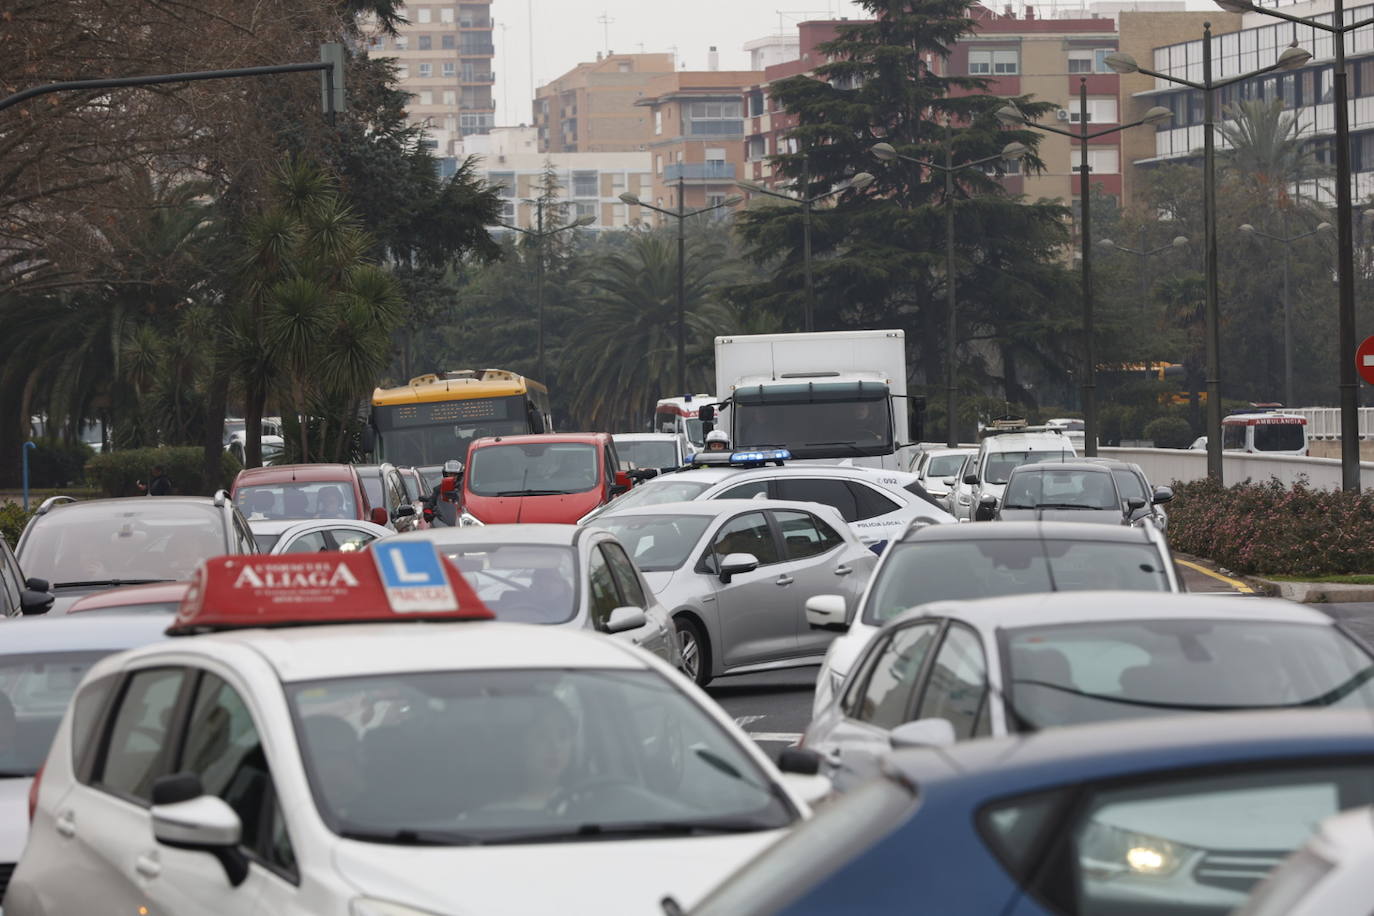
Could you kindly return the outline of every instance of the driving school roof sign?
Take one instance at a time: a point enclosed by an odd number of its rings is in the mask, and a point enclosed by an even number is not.
[[[376,543],[367,551],[255,557],[231,556],[212,558],[198,568],[168,634],[177,635],[210,630],[293,625],[416,620],[474,620],[494,618],[462,576],[427,542]]]

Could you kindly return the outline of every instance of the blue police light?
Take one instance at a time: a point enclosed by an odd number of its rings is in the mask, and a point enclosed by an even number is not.
[[[733,452],[730,457],[730,464],[742,464],[776,462],[780,463],[791,459],[791,452],[786,449],[753,449]]]

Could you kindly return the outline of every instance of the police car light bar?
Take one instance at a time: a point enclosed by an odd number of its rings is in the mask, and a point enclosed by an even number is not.
[[[486,620],[495,618],[458,570],[427,541],[376,542],[365,551],[273,556],[228,556],[211,558],[199,567],[167,633],[172,636],[231,629],[369,622]]]
[[[776,462],[780,464],[792,458],[790,450],[778,448],[767,449],[745,450],[733,452],[730,457],[730,464],[742,464],[764,462]]]

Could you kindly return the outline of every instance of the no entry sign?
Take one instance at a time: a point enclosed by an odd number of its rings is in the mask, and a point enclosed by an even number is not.
[[[1367,383],[1374,385],[1374,335],[1364,339],[1357,349],[1355,358],[1357,370],[1363,380]]]

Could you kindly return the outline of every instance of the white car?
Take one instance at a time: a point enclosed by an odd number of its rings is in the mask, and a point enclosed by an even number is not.
[[[685,464],[687,457],[683,439],[678,435],[663,433],[617,433],[612,436],[617,456],[621,464],[620,470],[650,469],[661,470],[679,468]]]
[[[78,616],[32,617],[5,623],[3,648],[0,652],[0,903],[4,898],[8,880],[25,847],[29,826],[28,798],[34,775],[39,771],[71,698],[89,667],[110,654],[163,640],[168,619],[165,615],[110,613]]]
[[[982,498],[991,495],[1000,503],[1004,495],[1006,481],[1014,468],[1025,464],[1052,461],[1072,460],[1077,456],[1072,442],[1062,430],[1041,429],[1033,431],[1020,431],[986,432],[972,468],[966,468],[964,482],[971,487],[968,506],[964,505],[961,498],[954,513],[962,520],[971,521]]]
[[[919,482],[941,507],[952,514],[951,496],[960,481],[967,458],[976,454],[977,450],[972,448],[946,448],[924,449],[913,464],[911,470]]]
[[[1234,916],[1369,916],[1374,892],[1374,808],[1366,806],[1331,815],[1320,822],[1306,844],[1294,852],[1255,889],[1245,905],[1235,911]]]
[[[433,544],[461,571],[478,596],[500,621],[571,627],[614,635],[651,653],[673,667],[684,668],[671,618],[615,536],[599,528],[572,525],[527,523],[461,527],[437,527],[394,537],[395,542],[421,541]]]
[[[842,594],[815,596],[807,604],[809,626],[844,634],[830,643],[819,673],[813,701],[813,715],[819,715],[836,695],[860,654],[881,626],[904,610],[930,602],[1049,592],[1106,589],[1176,592],[1184,590],[1165,537],[1155,526],[1113,527],[1083,523],[1020,521],[951,526],[914,526],[881,557],[857,607]]]
[[[267,554],[303,553],[338,550],[360,550],[373,541],[394,535],[391,529],[363,520],[336,519],[292,520],[251,519],[248,523],[259,551]]]
[[[804,799],[720,708],[666,664],[628,644],[577,631],[470,619],[488,615],[424,545],[389,542],[362,553],[210,561],[173,627],[179,632],[221,629],[109,657],[91,668],[64,717],[41,775],[30,838],[5,898],[6,916],[139,912],[183,916],[434,916],[555,913],[642,914],[653,912],[666,894],[690,903],[809,813]],[[321,617],[348,625],[289,625]],[[251,628],[271,612],[273,629]],[[456,597],[458,612],[437,610]]]
[[[583,519],[583,523],[634,508],[687,500],[763,498],[818,503],[835,508],[859,540],[878,554],[916,519],[932,523],[953,522],[951,515],[921,496],[916,476],[907,472],[840,465],[803,465],[761,466],[742,458],[743,467],[708,467],[667,474],[640,483],[630,491]]]

